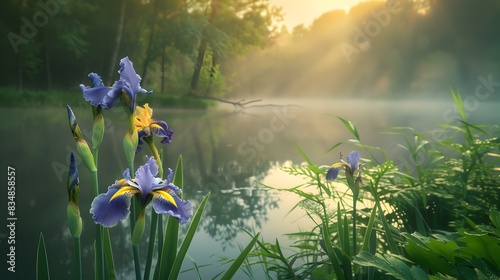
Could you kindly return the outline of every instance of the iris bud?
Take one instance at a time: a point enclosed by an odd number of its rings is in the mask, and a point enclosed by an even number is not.
[[[68,227],[73,238],[79,238],[81,234],[82,230],[82,220],[80,214],[79,208],[74,201],[70,201],[67,206],[67,215]]]
[[[79,154],[83,161],[85,165],[91,172],[95,172],[97,169],[94,162],[94,158],[86,141],[82,138],[81,139],[77,139],[76,144],[78,154]]]
[[[131,134],[129,130],[127,132],[123,139],[123,144],[124,152],[128,163],[129,162],[133,162],[135,157],[136,150],[138,145],[138,134],[136,129],[135,128]]]
[[[69,125],[74,138],[77,139],[82,139],[83,137],[75,116],[72,110],[69,105],[67,105],[67,109]]]
[[[133,245],[137,245],[140,241],[144,232],[145,226],[145,218],[144,211],[142,211],[140,215],[138,217],[134,226],[132,237],[132,243]]]
[[[93,150],[97,150],[102,142],[104,133],[104,119],[103,114],[99,112],[94,118],[93,128],[92,141]]]

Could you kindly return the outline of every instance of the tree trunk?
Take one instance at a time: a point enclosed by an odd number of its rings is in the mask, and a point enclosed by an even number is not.
[[[23,91],[23,79],[22,62],[22,57],[23,53],[21,50],[18,54],[18,90],[21,94]]]
[[[216,68],[218,64],[217,56],[214,50],[212,52],[212,60],[210,72],[210,79],[211,81],[214,77],[216,73]]]
[[[164,90],[165,72],[165,60],[166,46],[164,46],[162,54],[161,69],[161,89],[160,93],[163,94],[164,94]]]
[[[143,66],[142,76],[141,76],[143,80],[145,80],[147,75],[148,66],[152,59],[152,48],[155,35],[156,27],[156,15],[153,14],[154,19],[152,19],[152,23],[150,27],[151,32],[149,37],[147,49],[146,47],[146,54]],[[156,0],[154,4],[154,12],[158,11],[159,2],[161,1],[157,0]]]
[[[201,69],[202,68],[205,54],[208,43],[208,41],[204,36],[201,41],[198,50],[198,54],[191,82],[191,90],[190,95],[195,95],[197,91],[198,87],[199,77],[200,77]]]
[[[202,38],[198,50],[198,54],[191,82],[191,90],[190,95],[195,95],[198,89],[198,84],[201,71],[203,64],[204,58],[208,44],[208,37],[207,32],[203,32]],[[217,15],[219,5],[218,0],[213,0],[210,5],[211,11],[209,18],[209,25]]]
[[[47,39],[47,33],[44,28],[43,35],[44,46],[45,60],[45,69],[46,73],[47,85],[48,90],[51,90],[52,88],[51,73],[50,67],[50,63],[49,46],[48,48],[49,43]]]
[[[115,44],[113,52],[111,56],[110,66],[107,79],[109,85],[113,83],[113,75],[115,68],[116,63],[118,59],[118,55],[122,37],[123,33],[124,25],[125,12],[126,2],[128,0],[122,0],[121,4],[120,15],[117,32],[115,39]]]

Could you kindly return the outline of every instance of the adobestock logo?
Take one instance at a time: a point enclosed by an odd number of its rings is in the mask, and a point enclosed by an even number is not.
[[[38,29],[43,27],[47,25],[49,21],[49,17],[54,17],[59,12],[60,8],[60,4],[66,4],[70,0],[49,0],[45,2],[41,0],[36,4],[42,9],[32,14],[31,21],[27,18],[23,16],[21,19],[21,25],[19,34],[12,32],[7,33],[7,37],[16,55],[19,51],[19,46],[22,44],[26,44],[28,40],[33,38],[38,34]]]
[[[276,133],[282,132],[289,123],[291,119],[293,119],[298,115],[288,112],[289,107],[284,106],[281,111],[277,109],[273,110],[274,115],[269,122],[269,126],[264,128],[260,129],[257,135],[249,136],[246,141],[244,141],[238,145],[238,153],[244,155],[248,155],[246,161],[248,162],[254,160],[258,152],[264,150],[266,145],[272,142]]]
[[[478,83],[476,87],[473,95],[469,95],[464,98],[462,102],[466,118],[470,117],[472,112],[479,110],[481,103],[479,102],[484,102],[488,100],[496,90],[496,88],[500,87],[500,82],[492,81],[493,77],[490,73],[487,78],[481,75],[477,77]],[[460,113],[456,105],[454,104],[447,109],[443,111],[443,121],[446,123],[453,124],[458,123],[461,118]],[[445,133],[440,129],[434,129],[431,133],[432,139],[436,141],[444,139]]]
[[[379,35],[383,27],[389,26],[392,16],[392,15],[400,13],[403,9],[400,0],[388,0],[386,3],[386,8],[382,10],[378,11],[371,10],[370,14],[373,19],[364,23],[364,27],[360,29],[357,25],[354,29],[355,33],[353,40],[353,43],[342,42],[340,45],[341,50],[348,63],[352,62],[351,61],[351,56],[366,51],[370,49],[370,40],[375,37]]]

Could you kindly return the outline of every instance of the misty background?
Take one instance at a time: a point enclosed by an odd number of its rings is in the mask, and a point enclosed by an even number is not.
[[[498,18],[500,11],[500,0],[471,1],[461,0],[400,0],[363,2],[348,9],[326,11],[311,23],[288,27],[283,24],[284,15],[280,8],[272,5],[268,1],[252,0],[233,1],[227,0],[151,0],[147,1],[113,0],[104,2],[75,0],[21,1],[3,1],[0,13],[0,31],[4,36],[0,43],[2,56],[0,86],[17,89],[51,90],[56,89],[78,91],[79,83],[88,84],[87,74],[92,71],[100,74],[106,84],[111,85],[115,79],[119,59],[128,55],[143,78],[143,88],[154,89],[157,94],[184,96],[189,95],[223,97],[228,99],[246,97],[363,97],[449,96],[449,88],[472,94],[481,82],[478,77],[489,80],[490,86],[498,86],[500,70],[500,42]]]

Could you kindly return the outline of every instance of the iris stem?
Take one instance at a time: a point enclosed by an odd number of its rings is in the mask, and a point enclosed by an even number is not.
[[[353,222],[353,253],[351,254],[355,255],[357,254],[356,249],[357,251],[356,239],[357,241],[356,234],[357,234],[356,229],[357,218],[356,211],[358,196],[360,194],[355,193],[353,196],[353,210],[352,214]]]
[[[158,165],[159,169],[158,176],[161,178],[163,178],[164,173],[162,157],[159,152],[155,144],[152,136],[145,138],[146,142],[149,146]],[[158,215],[157,224],[158,234],[157,232],[158,240],[158,261],[160,261],[161,260],[163,244],[164,235],[163,234],[163,217],[160,215]]]
[[[102,230],[102,226],[97,224],[96,225],[96,264],[97,278],[100,279],[104,279],[104,264],[103,259],[102,240],[102,236],[101,232]],[[91,171],[92,183],[94,195],[95,198],[99,195],[98,184],[98,177],[97,170],[93,171]]]
[[[158,215],[157,227],[158,231],[158,266],[161,262],[159,261],[161,261],[163,246],[164,235],[163,224],[163,217],[162,215]]]
[[[159,169],[158,176],[159,178],[163,178],[163,173],[164,175],[163,168],[163,164],[158,150],[154,143],[154,141],[152,135],[143,139],[145,140],[145,141],[149,146],[152,152],[154,158],[157,163]]]
[[[155,209],[151,208],[152,215],[151,216],[151,225],[150,232],[149,243],[146,262],[144,274],[144,279],[150,279],[150,272],[152,263],[152,259],[154,251],[154,246],[155,242],[157,225],[158,219],[158,214],[153,210]]]
[[[75,249],[76,267],[75,273],[76,272],[78,276],[78,278],[76,279],[82,280],[82,267],[81,260],[82,262],[81,255],[81,244],[79,236],[78,238],[74,238]]]
[[[141,278],[140,258],[138,245],[132,245],[132,249],[133,253],[134,263],[136,279],[138,280],[142,279]],[[132,198],[131,202],[130,221],[130,229],[131,237],[133,236],[134,228],[136,220],[136,199]],[[130,171],[131,178],[133,178],[135,174],[134,171],[134,163],[132,162],[128,162],[128,167]]]

